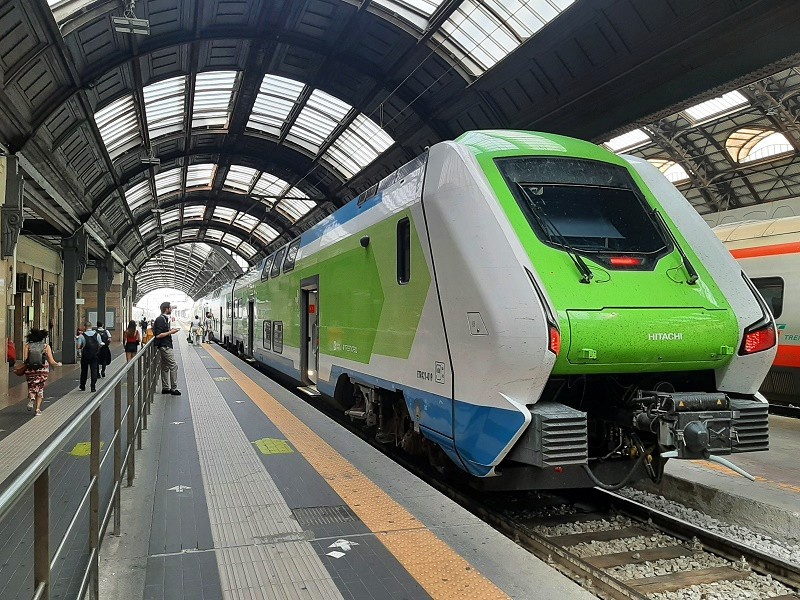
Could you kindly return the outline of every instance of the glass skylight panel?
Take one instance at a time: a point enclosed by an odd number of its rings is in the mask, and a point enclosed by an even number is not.
[[[133,97],[129,96],[124,96],[95,113],[94,117],[103,141],[112,160],[133,146],[141,144],[141,141]]]
[[[258,225],[259,221],[257,218],[252,215],[241,212],[233,218],[233,223],[242,228],[248,231],[251,231]]]
[[[373,161],[394,143],[393,139],[375,123],[363,114],[359,114],[353,122],[333,143],[323,157],[349,179]]]
[[[240,238],[230,233],[226,233],[222,238],[221,242],[230,246],[237,247],[244,241]]]
[[[650,138],[647,133],[640,129],[637,129],[613,138],[603,144],[608,149],[613,152],[619,152],[632,149],[650,142]]]
[[[155,181],[156,193],[159,198],[165,195],[178,191],[181,186],[181,168],[174,168],[155,175]]]
[[[202,219],[205,211],[205,206],[185,206],[184,209],[184,220],[198,220]]]
[[[252,234],[265,244],[269,243],[278,237],[278,232],[274,228],[264,223],[259,224],[253,232]]]
[[[186,93],[186,76],[180,76],[153,83],[143,88],[143,93],[149,136],[151,140],[169,134],[179,132],[183,129],[183,124],[185,115]]]
[[[289,132],[286,139],[311,152],[315,155],[322,144],[351,109],[351,106],[335,97],[320,90],[314,90]]]
[[[293,222],[294,222],[309,212],[312,208],[316,206],[316,203],[310,200],[284,198],[277,207],[277,209]]]
[[[162,238],[165,244],[170,244],[179,241],[180,237],[180,231],[174,231],[162,236]]]
[[[215,165],[210,163],[204,164],[190,165],[187,167],[186,188],[203,187],[211,187]]]
[[[733,91],[723,95],[701,103],[687,109],[683,112],[695,123],[724,115],[744,106],[749,105],[749,101],[739,91]]]
[[[237,71],[213,71],[196,74],[194,102],[192,112],[192,127],[224,128],[228,125],[231,109],[233,90],[237,75]]]
[[[247,256],[251,257],[257,253],[256,249],[251,245],[244,241],[239,245],[239,250]]]
[[[205,235],[205,239],[214,240],[212,241],[220,242],[223,236],[223,232],[217,230],[211,229],[206,231]]]
[[[224,188],[235,192],[248,193],[252,185],[254,180],[258,174],[258,170],[238,165],[232,165],[229,170],[224,183]]]
[[[147,221],[140,226],[139,230],[142,236],[144,236],[155,229],[158,226],[156,221],[153,217],[151,220]]]
[[[214,211],[212,219],[226,223],[232,223],[237,211],[226,207],[217,206]]]
[[[184,240],[192,239],[196,239],[199,233],[199,229],[194,228],[188,229],[181,229],[181,239]]]
[[[398,15],[415,26],[418,30],[424,30],[428,20],[438,7],[442,4],[444,0],[373,0],[373,4],[381,6],[385,8],[390,12]]]
[[[283,125],[297,101],[305,86],[301,82],[274,75],[266,74],[263,80],[247,125],[248,128],[258,130],[278,138]]]
[[[167,211],[161,214],[161,219],[162,227],[170,223],[176,222],[180,221],[180,214],[179,209],[175,208]]]
[[[454,13],[442,24],[441,29],[435,36],[472,74],[478,76],[496,64],[569,6],[575,0],[463,0]]]
[[[125,193],[125,199],[132,212],[152,202],[152,197],[149,178],[129,188]]]
[[[280,195],[288,186],[287,182],[275,176],[268,173],[262,173],[261,177],[259,178],[254,187],[252,193],[253,196],[262,196],[273,197],[267,200],[267,203],[271,205],[274,204],[275,198]]]

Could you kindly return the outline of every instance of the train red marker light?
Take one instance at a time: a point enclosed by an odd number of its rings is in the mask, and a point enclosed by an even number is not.
[[[767,327],[746,333],[742,348],[744,354],[750,354],[763,351],[772,348],[776,343],[776,334],[775,329],[770,323]]]
[[[558,356],[560,350],[561,344],[560,331],[554,326],[549,324],[549,350]]]
[[[609,259],[611,265],[618,267],[633,267],[640,266],[643,262],[641,258],[626,256],[616,256]]]
[[[559,466],[556,466],[554,469],[555,472],[558,473],[563,473],[563,467]]]

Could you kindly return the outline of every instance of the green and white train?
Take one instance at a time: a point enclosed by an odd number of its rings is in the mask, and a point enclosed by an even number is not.
[[[372,430],[380,442],[396,444],[444,469],[456,465],[487,489],[523,489],[620,485],[648,475],[657,481],[667,458],[709,458],[729,464],[722,455],[768,449],[767,403],[757,392],[775,356],[775,324],[764,301],[699,215],[656,168],[636,157],[620,157],[590,143],[555,135],[516,131],[475,131],[436,145],[265,259],[259,266],[198,302],[196,310],[214,314],[216,338],[232,349],[296,380],[305,393],[326,399]]]

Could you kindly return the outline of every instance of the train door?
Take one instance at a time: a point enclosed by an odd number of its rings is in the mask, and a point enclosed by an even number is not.
[[[301,282],[301,378],[307,387],[299,389],[304,392],[311,395],[319,395],[316,385],[318,380],[319,358],[319,330],[320,326],[319,313],[320,309],[319,302],[319,292],[318,277],[313,277]]]
[[[251,297],[248,302],[247,317],[248,315],[247,336],[247,341],[246,356],[253,357],[254,355],[254,301]]]
[[[218,343],[222,343],[223,337],[223,319],[224,307],[221,303],[219,310],[219,317],[218,324],[219,330],[217,339]]]

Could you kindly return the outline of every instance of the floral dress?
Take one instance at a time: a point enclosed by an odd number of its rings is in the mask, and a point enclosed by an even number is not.
[[[43,364],[42,368],[35,370],[26,370],[25,375],[28,387],[29,393],[37,395],[43,395],[45,386],[49,373],[49,364],[47,361],[46,357],[43,357]]]

